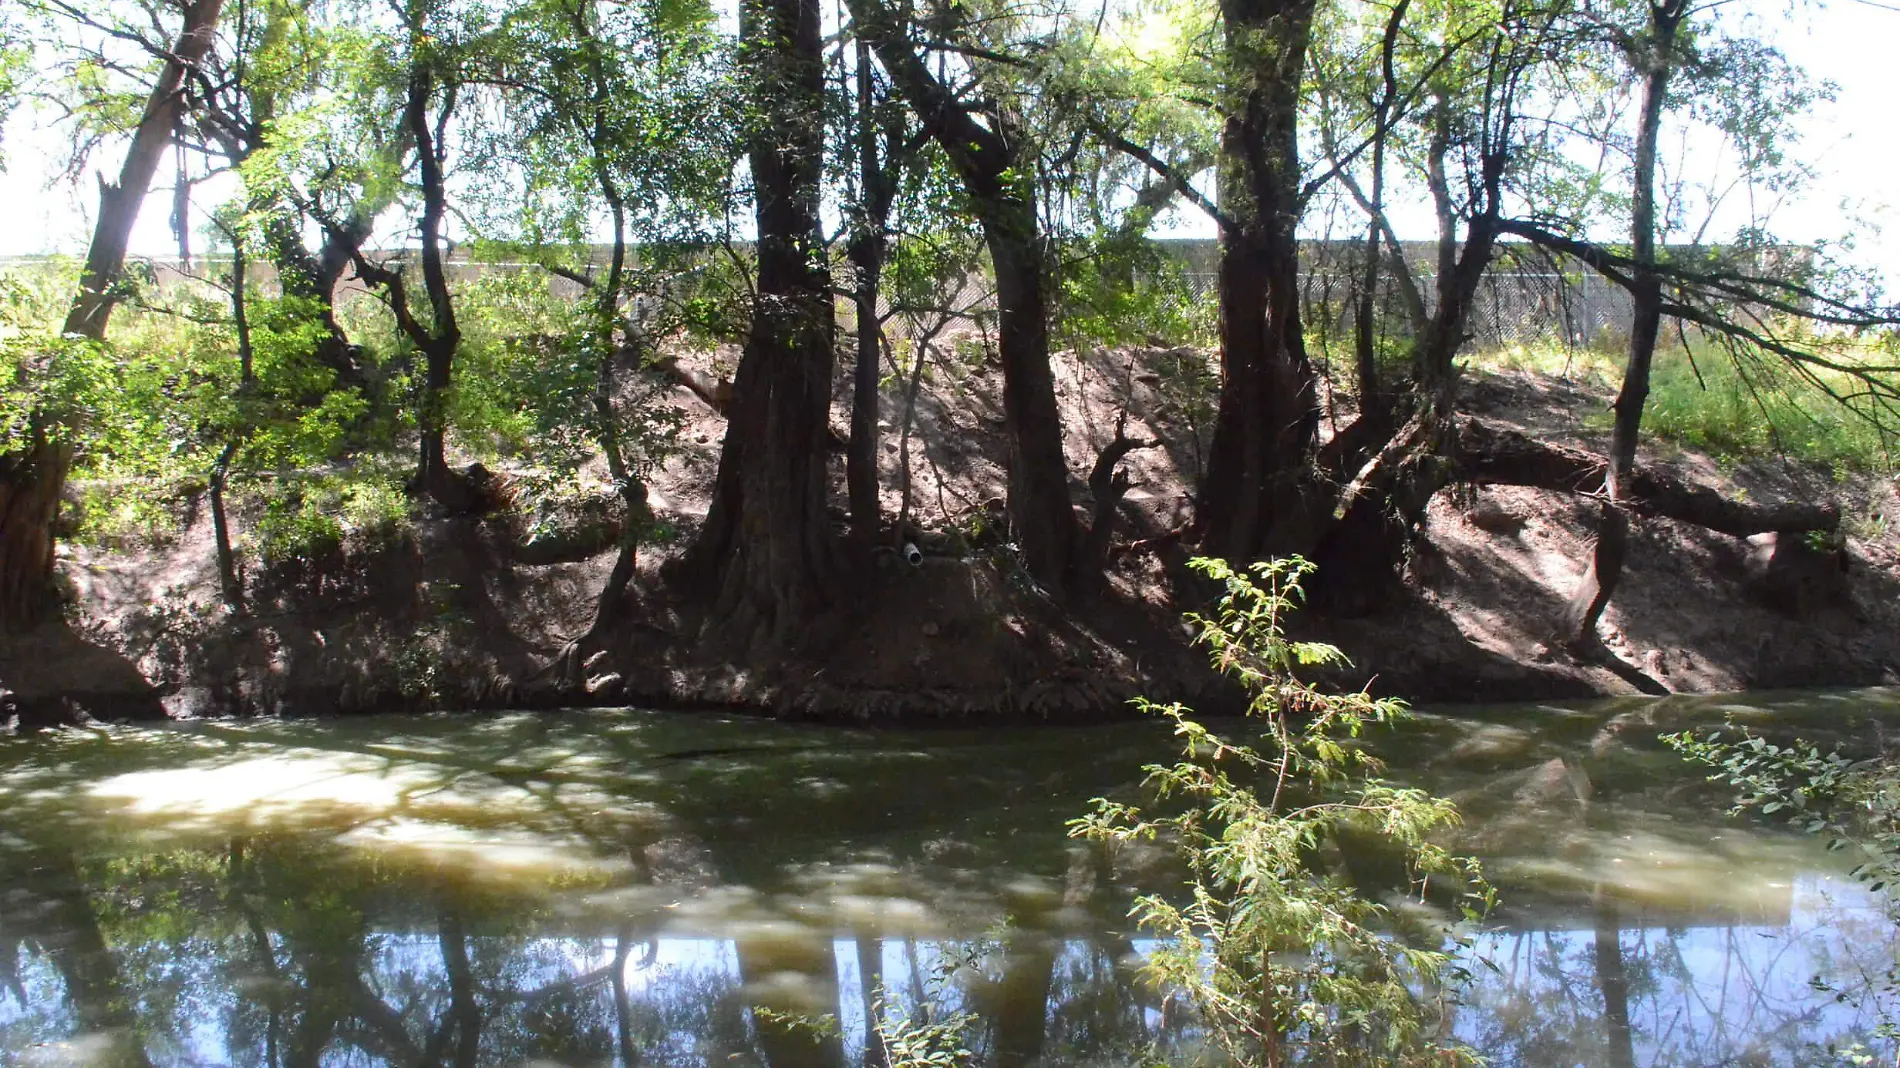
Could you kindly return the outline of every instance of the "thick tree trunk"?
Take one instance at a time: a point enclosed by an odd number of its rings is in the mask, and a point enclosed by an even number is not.
[[[983,230],[997,282],[999,356],[1003,365],[1006,433],[1008,440],[1009,509],[1014,537],[1030,573],[1058,598],[1073,587],[1079,531],[1069,491],[1060,419],[1049,362],[1045,249],[1037,220],[1028,145],[1016,119],[1000,108],[984,113],[988,124],[975,120],[970,106],[935,76],[878,0],[851,0],[852,17],[914,109],[930,121]]]
[[[887,251],[886,228],[894,194],[894,168],[900,164],[890,153],[880,151],[880,130],[874,111],[873,75],[869,43],[860,37],[856,43],[857,82],[856,147],[858,155],[860,205],[857,230],[847,252],[855,270],[856,361],[853,373],[853,400],[847,458],[847,482],[852,535],[860,552],[868,549],[876,542],[880,524],[879,477],[878,472],[880,360],[882,331],[878,311],[881,277]]]
[[[1036,232],[1033,202],[1012,197],[983,209],[981,220],[994,267],[998,297],[998,347],[1004,373],[1003,400],[1008,451],[1008,505],[1012,528],[1028,571],[1060,599],[1074,586],[1078,531],[1068,485],[1068,473],[1050,363],[1043,250]]]
[[[1632,258],[1636,264],[1629,289],[1633,306],[1629,353],[1622,385],[1614,405],[1614,425],[1606,483],[1607,499],[1601,509],[1599,527],[1587,573],[1567,605],[1563,622],[1564,638],[1575,646],[1594,641],[1596,625],[1620,578],[1628,546],[1628,520],[1619,511],[1629,493],[1654,352],[1659,338],[1663,299],[1660,278],[1655,270],[1657,217],[1656,193],[1658,145],[1662,115],[1674,62],[1675,40],[1687,0],[1663,0],[1662,6],[1651,6],[1648,35],[1634,46],[1631,54],[1645,78],[1635,151],[1632,212]]]
[[[842,566],[826,512],[826,464],[835,320],[818,210],[822,161],[823,61],[820,45],[821,6],[814,0],[745,0],[741,8],[742,53],[766,113],[750,151],[758,238],[757,297],[751,329],[736,375],[713,499],[704,527],[682,565],[681,578],[713,599],[707,623],[764,652],[791,647],[811,623],[842,603]]]
[[[1319,424],[1314,372],[1305,351],[1299,309],[1299,256],[1296,228],[1301,209],[1297,114],[1314,6],[1313,0],[1226,0],[1222,6],[1228,76],[1236,97],[1223,129],[1219,173],[1220,208],[1232,223],[1223,229],[1218,277],[1219,324],[1223,377],[1207,472],[1197,502],[1205,550],[1241,562],[1276,552],[1305,551],[1314,537],[1308,475]]]
[[[96,342],[103,340],[117,296],[113,291],[121,279],[131,231],[177,123],[186,76],[210,49],[223,0],[198,0],[186,7],[180,33],[149,95],[116,183],[100,182],[100,210],[77,295],[64,324],[64,332]],[[31,443],[24,450],[0,456],[0,624],[9,628],[27,625],[43,616],[55,599],[52,591],[54,523],[74,452],[54,425],[57,413],[37,413]]]
[[[46,614],[56,600],[53,583],[55,535],[53,529],[65,480],[72,458],[70,445],[36,428],[31,446],[17,453],[0,454],[0,631],[29,625]]]

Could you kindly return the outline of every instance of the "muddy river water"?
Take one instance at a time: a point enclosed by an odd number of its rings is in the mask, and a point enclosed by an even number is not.
[[[857,732],[712,716],[631,710],[124,727],[0,741],[0,1065],[877,1065],[874,1018],[970,1013],[969,1050],[986,1066],[1191,1064],[1200,1056],[1192,1016],[1139,975],[1151,941],[1124,917],[1134,888],[1167,882],[1166,860],[1132,853],[1109,860],[1066,838],[1063,825],[1098,795],[1137,797],[1141,765],[1170,754],[1166,731],[1141,723],[1096,728]],[[1861,1041],[1893,1064],[1894,1049],[1875,1034],[1900,946],[1893,917],[1814,841],[1725,816],[1725,796],[1655,741],[1658,732],[1732,717],[1770,729],[1858,738],[1900,727],[1900,690],[1433,710],[1376,743],[1397,779],[1456,797],[1468,820],[1455,845],[1482,856],[1502,902],[1472,951],[1475,980],[1456,1010],[1456,1033],[1499,1065],[1841,1064],[1829,1050]],[[1375,891],[1383,874],[1370,862],[1353,875]]]

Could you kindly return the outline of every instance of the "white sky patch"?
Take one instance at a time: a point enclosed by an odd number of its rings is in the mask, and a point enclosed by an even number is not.
[[[1803,242],[1852,238],[1855,260],[1883,273],[1892,288],[1900,289],[1900,142],[1890,136],[1894,105],[1900,101],[1900,63],[1893,62],[1892,43],[1900,38],[1900,11],[1840,0],[1833,6],[1756,13],[1753,30],[1815,76],[1838,84],[1838,100],[1820,104],[1802,123],[1799,153],[1815,167],[1819,177],[1804,194],[1777,207],[1771,228],[1784,239]],[[60,178],[68,138],[32,108],[23,106],[4,131],[4,171],[0,171],[0,257],[49,253],[83,255],[97,207],[95,172],[115,174],[123,143],[103,145],[78,183]],[[161,170],[130,241],[133,255],[160,257],[176,256],[177,242],[170,225],[172,168],[168,162]],[[205,251],[209,209],[237,192],[236,178],[225,174],[198,185],[194,194],[193,251]],[[1404,239],[1426,239],[1434,234],[1430,212],[1421,204],[1394,204],[1394,222]],[[1161,229],[1168,236],[1213,237],[1213,224],[1191,207],[1170,212]],[[371,243],[389,245],[407,243],[410,221],[393,216]],[[1718,219],[1709,236],[1717,240],[1747,220],[1740,204]],[[1687,174],[1693,180],[1718,180],[1720,175]],[[722,29],[731,31],[729,15],[721,19]],[[1160,27],[1144,27],[1141,33],[1161,33]]]

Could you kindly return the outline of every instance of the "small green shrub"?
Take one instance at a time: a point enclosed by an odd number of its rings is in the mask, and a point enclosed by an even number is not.
[[[1886,894],[1889,921],[1900,926],[1900,766],[1889,757],[1851,760],[1837,746],[1828,750],[1803,739],[1781,745],[1734,726],[1698,734],[1690,731],[1664,735],[1662,740],[1691,762],[1710,768],[1709,781],[1732,788],[1736,800],[1730,814],[1754,813],[1823,838],[1830,850],[1845,853],[1853,859],[1852,875],[1874,892]],[[1900,962],[1894,963],[1883,976],[1872,976],[1884,1006],[1891,1006],[1900,994]],[[1874,1036],[1888,1042],[1900,1041],[1900,1019],[1890,1007],[1882,1008]],[[1848,1063],[1871,1064],[1875,1061],[1863,1048],[1845,1051]],[[1818,990],[1832,989],[1824,979],[1812,976],[1810,983]]]
[[[262,508],[250,537],[258,554],[266,564],[321,557],[340,548],[349,536],[373,544],[387,541],[403,529],[410,519],[411,502],[394,476],[374,471],[302,477],[267,488],[262,495]]]
[[[1377,761],[1351,741],[1365,730],[1401,719],[1404,705],[1363,693],[1326,695],[1296,677],[1298,667],[1341,662],[1344,656],[1332,646],[1292,641],[1284,630],[1312,564],[1296,558],[1256,564],[1250,574],[1215,560],[1195,559],[1192,566],[1225,586],[1214,616],[1189,615],[1217,668],[1249,693],[1248,717],[1265,729],[1261,748],[1216,735],[1179,704],[1141,706],[1172,721],[1183,748],[1179,761],[1146,767],[1149,790],[1173,806],[1161,814],[1103,798],[1070,832],[1109,844],[1158,839],[1175,847],[1191,873],[1183,894],[1138,898],[1132,913],[1165,941],[1147,965],[1153,979],[1188,995],[1220,1047],[1242,1064],[1440,1065],[1472,1062],[1473,1054],[1450,1038],[1441,1000],[1464,976],[1444,942],[1445,925],[1416,921],[1415,913],[1369,899],[1346,878],[1337,862],[1344,838],[1355,848],[1387,848],[1401,860],[1420,904],[1434,877],[1456,888],[1465,922],[1477,921],[1493,899],[1475,861],[1452,856],[1430,839],[1459,820],[1451,802],[1379,780]]]

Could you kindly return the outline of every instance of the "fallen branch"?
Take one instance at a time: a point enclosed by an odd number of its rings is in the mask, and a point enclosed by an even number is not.
[[[1738,537],[1773,532],[1833,531],[1840,523],[1839,505],[1792,502],[1769,506],[1727,498],[1715,490],[1647,467],[1639,467],[1632,477],[1628,499],[1623,503],[1635,514],[1674,519]],[[1477,483],[1529,486],[1595,497],[1604,496],[1607,459],[1590,452],[1538,441],[1518,431],[1500,429],[1477,420],[1466,420],[1459,430],[1455,459],[1461,477]]]
[[[716,413],[725,416],[732,397],[732,380],[722,377],[716,380],[710,376],[680,365],[677,360],[669,356],[653,360],[651,366],[694,394]]]

